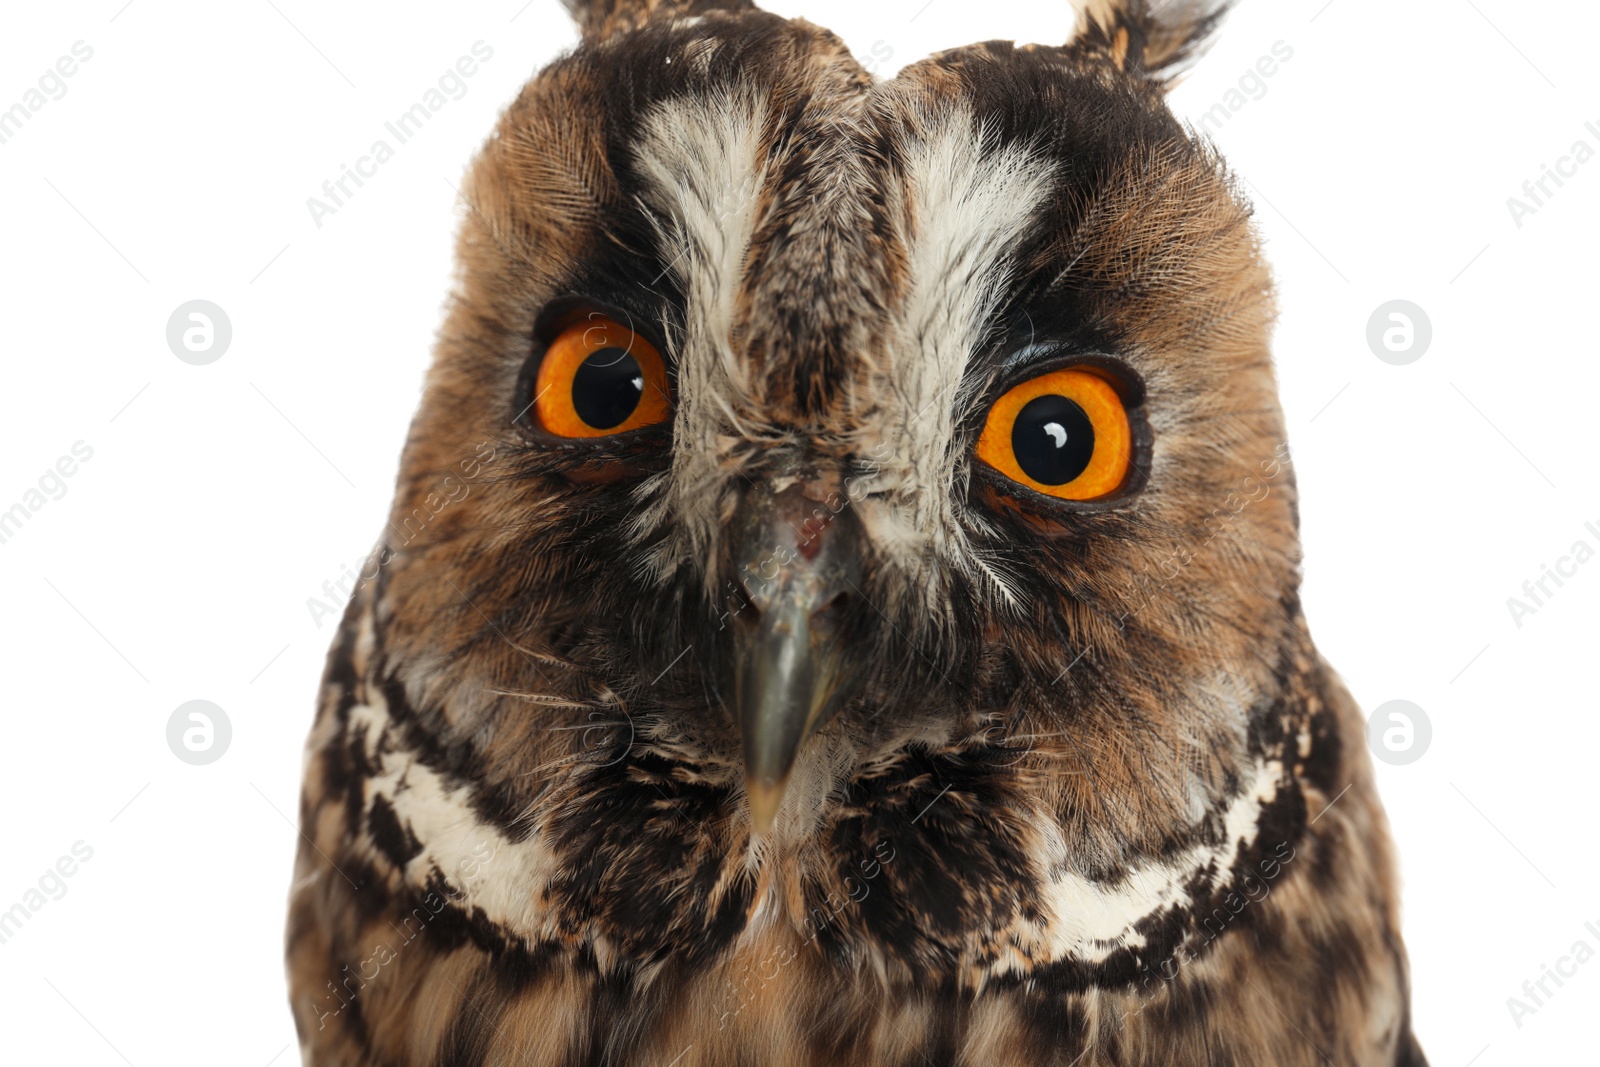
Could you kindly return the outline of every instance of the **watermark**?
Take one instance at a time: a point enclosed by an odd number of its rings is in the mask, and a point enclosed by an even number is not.
[[[1272,882],[1280,876],[1284,868],[1296,858],[1296,849],[1286,841],[1275,846],[1272,854],[1258,861],[1255,869],[1247,869],[1235,887],[1230,887],[1208,915],[1191,917],[1191,921],[1204,935],[1204,941],[1182,947],[1154,966],[1147,964],[1141,970],[1142,977],[1136,992],[1142,1004],[1131,1015],[1142,1011],[1155,994],[1147,992],[1157,980],[1170,982],[1176,979],[1184,965],[1199,959],[1204,947],[1219,938],[1250,905],[1266,900],[1270,895]]]
[[[320,629],[325,618],[339,616],[342,605],[347,604],[358,589],[377,578],[383,567],[393,560],[397,552],[410,545],[423,530],[451,506],[467,499],[471,492],[470,481],[481,477],[499,456],[493,442],[485,441],[477,445],[474,454],[457,464],[466,480],[459,479],[454,473],[446,475],[401,522],[397,530],[391,522],[389,529],[395,536],[393,541],[386,538],[368,554],[356,570],[342,563],[340,576],[323,582],[321,589],[324,597],[307,597],[306,607],[315,626]]]
[[[197,299],[188,301],[178,306],[169,317],[166,328],[166,337],[169,348],[177,358],[186,363],[198,366],[210,364],[221,358],[231,343],[231,320],[221,307],[210,301]]]
[[[1369,348],[1382,362],[1398,366],[1414,363],[1422,357],[1431,345],[1432,333],[1431,320],[1424,310],[1413,302],[1398,299],[1386,302],[1374,310],[1367,323],[1366,335]]]
[[[59,57],[52,67],[46,69],[37,79],[36,86],[25,90],[18,102],[0,111],[0,144],[4,144],[15,138],[25,124],[49,102],[59,100],[66,95],[68,88],[66,80],[78,72],[80,65],[93,57],[95,50],[84,41],[79,39],[70,46],[70,54]]]
[[[215,762],[223,756],[231,743],[231,722],[224,710],[213,702],[202,700],[191,700],[181,705],[173,711],[166,724],[166,737],[169,748],[180,760],[191,765],[202,766]]]
[[[418,134],[431,119],[451,101],[462,99],[468,92],[467,80],[478,72],[480,64],[488,62],[494,55],[493,48],[480,39],[470,46],[470,55],[462,55],[421,95],[420,100],[383,126],[388,138],[379,138],[371,144],[367,153],[357,158],[353,167],[341,162],[339,175],[323,182],[320,196],[307,197],[306,205],[312,221],[317,229],[323,228],[325,217],[337,213],[369,179],[376,177],[379,167],[394,158],[398,146],[402,146]]]
[[[391,919],[388,926],[397,935],[393,943],[387,940],[375,943],[366,956],[358,960],[353,971],[350,964],[343,965],[340,974],[326,983],[329,994],[321,1007],[308,996],[307,1001],[317,1020],[318,1030],[324,1029],[328,1018],[336,1016],[356,1002],[360,993],[381,974],[384,968],[398,958],[400,952],[424,933],[429,923],[451,903],[458,903],[466,896],[466,886],[480,876],[482,868],[493,861],[496,851],[488,841],[480,841],[470,856],[456,864],[459,885],[447,879],[443,883],[443,893],[430,886],[417,901],[416,906],[397,924]]]
[[[588,713],[579,737],[577,753],[570,757],[563,758],[558,764],[575,762],[601,768],[615,765],[629,754],[636,738],[636,729],[630,713],[618,703],[603,709],[594,709]],[[617,713],[621,718],[614,718]]]
[[[1431,720],[1420,706],[1405,700],[1390,700],[1377,707],[1368,718],[1367,737],[1369,748],[1377,759],[1392,765],[1407,765],[1420,759],[1430,746],[1432,737]]]
[[[1580,538],[1571,546],[1569,553],[1558,558],[1553,568],[1548,564],[1541,563],[1541,574],[1536,578],[1525,581],[1522,586],[1523,599],[1515,596],[1507,598],[1507,608],[1517,629],[1522,628],[1526,617],[1537,613],[1565,584],[1563,579],[1572,579],[1579,573],[1578,568],[1594,558],[1597,552],[1588,540]],[[1600,527],[1594,522],[1587,522],[1584,531],[1600,544]]]
[[[19,901],[0,913],[0,944],[8,943],[48,902],[61,900],[68,891],[66,880],[76,874],[80,865],[93,857],[93,849],[81,839],[71,844],[70,855],[62,855],[40,875],[35,885],[26,890]]]
[[[870,75],[876,74],[879,68],[891,60],[895,54],[894,50],[885,40],[880,39],[872,42],[868,56],[856,58],[866,73]]]
[[[19,501],[0,513],[0,545],[11,541],[26,523],[49,502],[60,499],[66,495],[68,488],[66,480],[76,474],[80,465],[93,457],[95,450],[81,439],[72,444],[69,455],[62,455],[40,475],[35,486],[25,491]]]
[[[1207,133],[1214,133],[1250,102],[1262,99],[1269,91],[1268,79],[1274,77],[1281,69],[1281,65],[1294,57],[1294,49],[1282,39],[1272,44],[1269,54],[1264,54],[1239,77],[1236,87],[1225,92],[1220,100],[1205,112],[1200,119],[1200,129]]]
[[[1595,957],[1596,952],[1586,939],[1580,939],[1572,945],[1569,953],[1558,958],[1553,967],[1542,963],[1540,977],[1523,982],[1522,997],[1507,997],[1506,1006],[1517,1029],[1521,1029],[1527,1016],[1535,1015],[1540,1009],[1548,1006],[1548,1002],[1565,984],[1564,979],[1574,979],[1578,974],[1578,968],[1586,964]],[[1600,925],[1589,921],[1585,926],[1585,932],[1600,943]]]
[[[1580,138],[1571,145],[1568,153],[1558,158],[1553,168],[1549,163],[1542,163],[1540,176],[1525,181],[1521,189],[1522,197],[1507,197],[1506,206],[1516,229],[1522,228],[1527,218],[1535,214],[1548,203],[1565,184],[1564,180],[1578,176],[1579,168],[1596,157],[1596,149],[1588,140]],[[1600,125],[1592,121],[1585,124],[1584,130],[1600,145]]]

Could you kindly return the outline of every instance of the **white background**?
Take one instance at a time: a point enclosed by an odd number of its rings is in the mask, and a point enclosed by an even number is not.
[[[94,454],[0,551],[6,685],[0,911],[19,901],[78,840],[94,853],[0,950],[0,1056],[12,1062],[269,1065],[296,1061],[282,978],[281,945],[302,745],[332,621],[314,622],[306,603],[366,552],[378,533],[446,289],[463,167],[527,76],[575,39],[555,0],[324,5],[302,0],[10,4],[0,39],[0,110],[14,103],[80,39],[94,54],[0,151],[4,228],[0,283],[5,372],[0,511],[18,502],[78,440]],[[1595,649],[1600,559],[1585,565],[1518,627],[1506,602],[1581,539],[1600,550],[1594,411],[1597,402],[1595,246],[1600,159],[1585,165],[1518,227],[1505,202],[1582,139],[1600,150],[1599,15],[1589,5],[1483,0],[1245,0],[1210,56],[1171,98],[1178,114],[1195,121],[1281,40],[1294,54],[1215,134],[1252,196],[1282,290],[1276,349],[1303,499],[1306,610],[1319,643],[1367,711],[1392,698],[1416,701],[1433,722],[1432,747],[1414,764],[1378,768],[1402,857],[1417,1030],[1436,1067],[1592,1062],[1600,960],[1589,962],[1518,1026],[1506,1002],[1583,939],[1600,952],[1600,861],[1591,817],[1598,742]],[[988,38],[1063,41],[1072,17],[1060,0],[775,0],[769,7],[835,28],[861,57],[892,52],[881,74],[938,49]],[[455,99],[319,229],[305,206],[481,38],[495,52]],[[195,297],[222,305],[234,326],[230,350],[209,367],[180,363],[165,344],[167,316]],[[178,704],[199,697],[226,709],[234,739],[219,763],[189,767],[167,749],[164,727]],[[1368,316],[1395,297],[1417,302],[1433,321],[1432,347],[1407,367],[1381,363],[1365,342]]]

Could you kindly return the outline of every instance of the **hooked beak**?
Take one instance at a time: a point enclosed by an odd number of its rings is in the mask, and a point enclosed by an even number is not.
[[[747,792],[757,833],[771,830],[797,756],[805,742],[831,717],[850,690],[857,672],[845,646],[844,626],[848,605],[858,594],[862,530],[845,495],[826,493],[823,502],[808,496],[804,482],[774,493],[757,490],[744,500],[735,524],[735,569],[747,603],[732,617],[733,706],[742,735]],[[844,502],[836,513],[826,501]]]

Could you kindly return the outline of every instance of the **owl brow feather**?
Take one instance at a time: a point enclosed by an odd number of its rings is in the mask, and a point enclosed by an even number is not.
[[[1098,246],[1096,236],[1101,227],[1102,217],[1108,214],[1118,202],[1126,202],[1125,206],[1105,229],[1113,231],[1139,208],[1154,202],[1176,177],[1175,173],[1168,172],[1156,187],[1146,195],[1125,196],[1130,185],[1136,194],[1144,194],[1148,183],[1141,179],[1148,166],[1125,168],[1125,173],[1132,172],[1132,180],[1108,181],[1100,185],[1092,194],[1077,224],[1063,242],[1070,248],[1077,248],[1073,257],[1044,288],[1047,293],[1056,290],[1075,269],[1083,257]]]
[[[545,277],[548,271],[548,265],[542,265],[534,258],[508,246],[503,239],[498,225],[481,211],[475,200],[468,192],[450,183],[446,177],[445,182],[453,189],[458,197],[481,224],[480,232],[484,233],[506,258],[526,268],[529,274],[535,277]]]

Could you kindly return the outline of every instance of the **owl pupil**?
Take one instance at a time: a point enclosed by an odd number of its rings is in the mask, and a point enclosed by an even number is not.
[[[1026,475],[1044,485],[1062,485],[1073,481],[1088,467],[1094,453],[1095,435],[1091,419],[1075,401],[1059,395],[1044,395],[1029,401],[1016,416],[1012,432],[1012,447],[1017,464]]]
[[[573,409],[583,422],[596,429],[608,429],[624,423],[638,406],[643,391],[644,379],[639,363],[625,349],[610,347],[595,351],[587,357],[574,373],[572,384]]]

